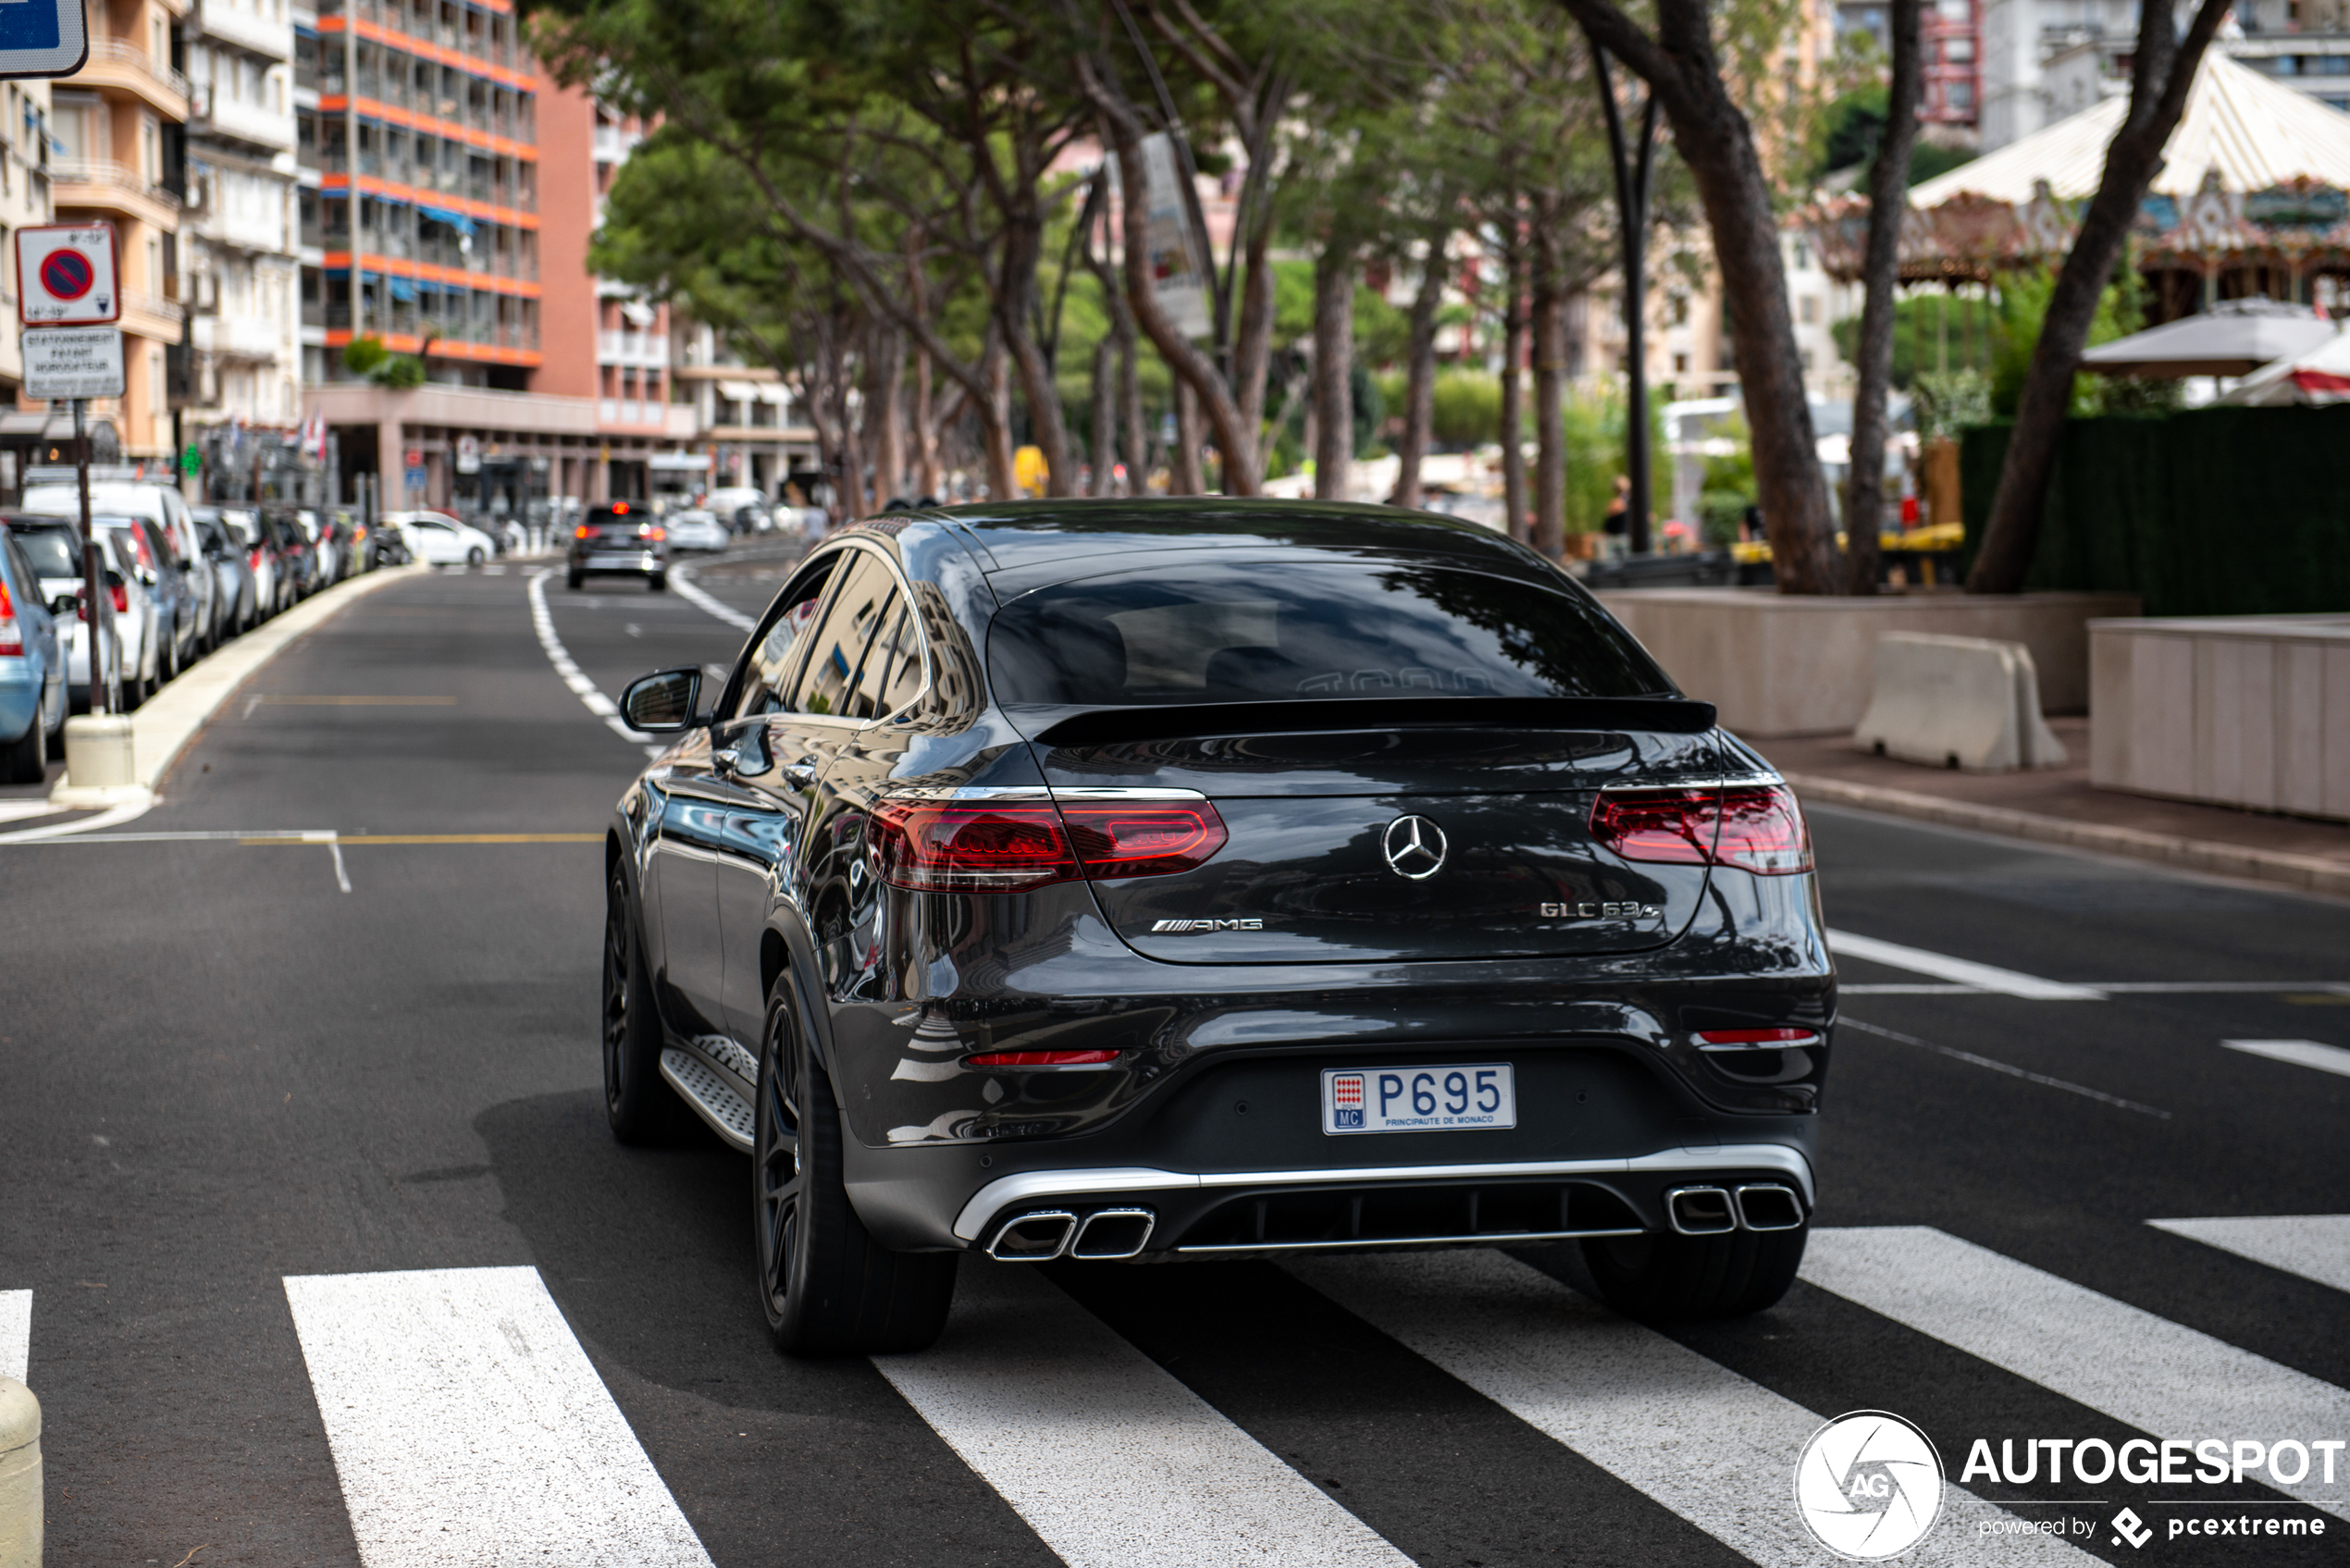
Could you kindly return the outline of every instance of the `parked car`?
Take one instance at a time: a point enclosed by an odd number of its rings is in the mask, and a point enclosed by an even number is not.
[[[0,522],[0,784],[39,784],[45,779],[47,759],[58,752],[69,703],[66,658],[41,569],[4,522]]]
[[[254,624],[275,614],[283,606],[286,578],[285,568],[274,534],[262,526],[257,512],[240,509],[221,509],[220,521],[245,553],[248,568],[254,579]]]
[[[678,737],[625,792],[608,826],[601,1043],[608,1121],[620,1141],[660,1138],[689,1113],[749,1157],[759,1300],[777,1347],[797,1353],[920,1350],[941,1331],[960,1253],[1012,1261],[1235,1258],[1351,1249],[1577,1242],[1599,1294],[1631,1317],[1707,1319],[1763,1310],[1795,1280],[1811,1216],[1836,984],[1801,810],[1786,782],[1673,683],[1602,605],[1544,557],[1479,526],[1388,508],[1215,500],[1033,502],[903,512],[841,531],[793,572],[714,694],[697,665],[633,682],[619,705],[632,727]]]
[[[480,566],[498,554],[496,543],[489,536],[444,513],[427,512],[405,512],[384,514],[384,524],[399,528],[411,559],[428,564]]]
[[[574,530],[567,552],[567,584],[574,591],[581,588],[589,574],[625,574],[643,576],[650,591],[666,589],[670,549],[667,530],[658,518],[637,503],[619,500],[590,507]]]
[[[315,549],[309,537],[291,509],[265,508],[258,515],[260,525],[274,542],[280,564],[282,578],[278,609],[290,608],[314,590],[316,562]]]
[[[371,529],[360,525],[364,549],[367,553],[370,568],[408,564],[413,560],[404,537],[398,526],[386,521],[380,521]]]
[[[673,552],[684,551],[716,552],[724,550],[733,540],[729,529],[707,510],[690,509],[669,513],[660,520],[666,532],[668,545]]]
[[[156,524],[168,536],[198,611],[197,621],[205,630],[205,642],[208,647],[220,621],[216,586],[209,574],[193,569],[202,557],[191,509],[174,484],[159,479],[94,479],[91,486],[91,515],[142,518]],[[78,484],[43,482],[28,488],[21,507],[24,512],[79,520],[81,503]]]
[[[200,547],[215,575],[216,586],[216,603],[221,612],[219,638],[236,636],[251,628],[258,619],[257,583],[243,539],[222,520],[216,508],[193,508]]]
[[[205,650],[204,608],[198,603],[189,579],[192,572],[177,558],[164,528],[143,518],[93,516],[93,525],[113,532],[131,565],[132,576],[146,591],[155,619],[152,624],[156,639],[156,685],[168,682]]]
[[[84,585],[81,538],[78,523],[19,513],[5,518],[11,533],[41,575],[42,589],[54,608],[68,603],[74,605],[70,621],[57,609],[57,628],[65,645],[70,709],[79,712],[88,709],[90,612],[80,601]],[[153,642],[144,636],[144,593],[127,576],[126,564],[109,530],[96,529],[104,584],[111,613],[102,618],[115,631],[112,637],[99,639],[102,652],[99,667],[111,708],[119,712],[136,706],[143,693]]]

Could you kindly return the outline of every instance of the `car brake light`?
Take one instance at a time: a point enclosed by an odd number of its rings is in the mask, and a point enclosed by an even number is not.
[[[1722,865],[1766,875],[1800,873],[1813,869],[1808,832],[1793,791],[1780,784],[1702,788],[1604,791],[1594,804],[1589,823],[1595,840],[1627,861]]]
[[[1091,876],[1097,879],[1170,874],[1189,870],[1210,859],[1229,842],[1226,829],[1213,805],[1204,801],[1180,804],[1120,804],[1067,801],[1058,806],[1078,856]]]
[[[630,510],[629,504],[625,500],[612,503],[611,510],[614,515],[626,515]]]
[[[14,616],[13,604],[5,582],[0,582],[0,657],[21,657],[24,651],[19,629]]]
[[[1115,1060],[1119,1053],[1110,1050],[1064,1050],[1060,1051],[1001,1052],[977,1055],[965,1058],[965,1065],[976,1067],[1045,1067],[1106,1064]]]
[[[582,525],[575,527],[574,537],[575,538],[585,539],[592,537],[594,531],[589,525]]]
[[[662,527],[651,525],[640,525],[639,530],[640,535],[649,541],[662,541],[666,539],[666,530]]]
[[[1701,1046],[1764,1048],[1791,1045],[1814,1045],[1820,1043],[1818,1031],[1806,1028],[1768,1028],[1699,1031],[1695,1037]]]
[[[1016,891],[1074,878],[1080,874],[1057,812],[1050,805],[1017,806],[882,801],[872,811],[874,846],[884,880],[892,885],[915,891]]]

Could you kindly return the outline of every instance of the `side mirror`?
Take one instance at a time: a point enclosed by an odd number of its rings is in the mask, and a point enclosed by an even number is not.
[[[688,667],[660,672],[638,678],[625,689],[620,703],[623,718],[633,728],[648,734],[680,733],[695,723],[698,698],[703,677],[700,669]]]
[[[121,588],[127,586],[124,578],[120,573],[109,567],[104,574],[105,585],[109,589]]]
[[[80,607],[80,597],[79,593],[65,593],[57,596],[50,602],[49,609],[53,616],[61,617],[78,613]]]

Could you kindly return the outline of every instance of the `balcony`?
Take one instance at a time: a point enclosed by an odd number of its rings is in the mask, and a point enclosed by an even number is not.
[[[289,150],[294,146],[295,124],[291,112],[274,113],[263,105],[252,105],[220,93],[215,85],[209,84],[192,91],[189,105],[191,130],[277,151]]]
[[[598,358],[600,364],[646,367],[664,367],[668,361],[669,340],[666,335],[601,329],[599,333]]]
[[[132,219],[151,223],[167,230],[176,228],[182,204],[178,196],[160,185],[154,184],[128,167],[112,160],[54,159],[51,166],[53,205],[61,212],[69,209],[93,209],[118,214]]]
[[[177,122],[187,119],[190,85],[185,76],[167,66],[159,67],[144,50],[118,39],[93,37],[89,43],[88,58],[81,71],[68,80],[68,86],[116,91],[135,96],[164,117]]]
[[[199,10],[202,35],[278,62],[290,59],[292,50],[292,31],[291,26],[281,20],[274,25],[249,12],[237,9],[220,0],[201,0]]]
[[[282,346],[275,325],[265,319],[248,315],[229,316],[198,315],[190,324],[190,339],[194,349],[220,359],[266,362],[278,358]]]
[[[593,157],[597,162],[624,162],[641,137],[612,125],[598,125],[593,131]]]

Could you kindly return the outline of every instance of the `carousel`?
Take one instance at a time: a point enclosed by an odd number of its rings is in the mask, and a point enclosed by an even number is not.
[[[2350,303],[2350,117],[2220,55],[2205,58],[2136,222],[2130,253],[2146,286],[2146,322],[2154,326],[2205,313],[2224,301],[2258,299],[2338,311]],[[2106,148],[2121,125],[2128,103],[2118,95],[1911,189],[1899,247],[1899,278],[1905,285],[1940,284],[1966,294],[2013,269],[2061,262],[2101,178]],[[1848,196],[1818,204],[1806,220],[1824,267],[1842,281],[1859,278],[1865,243],[1867,202]]]

